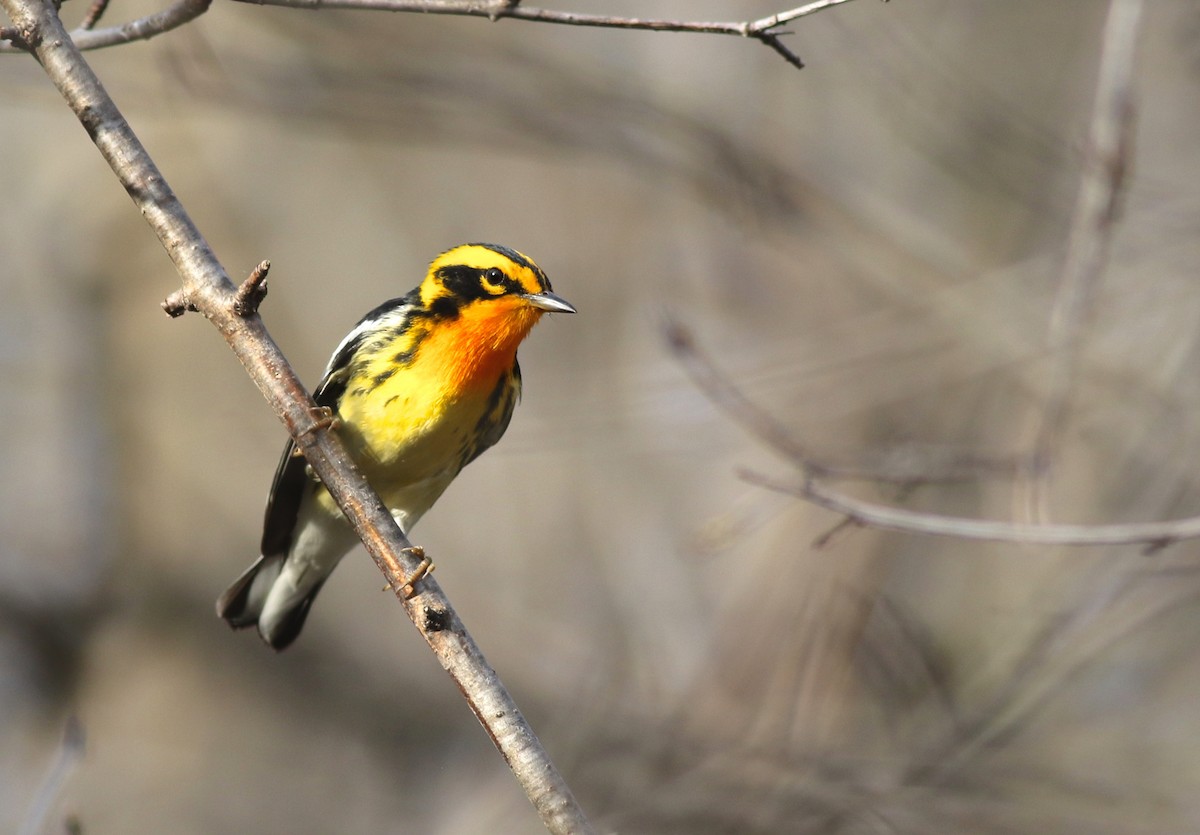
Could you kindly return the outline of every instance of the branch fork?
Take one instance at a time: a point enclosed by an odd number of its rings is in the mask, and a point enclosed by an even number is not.
[[[270,268],[270,262],[264,259],[250,274],[234,293],[229,301],[229,309],[237,317],[244,318],[255,315],[267,294],[266,278]],[[180,288],[168,295],[161,305],[165,313],[172,318],[177,318],[188,312],[201,312],[200,306],[193,302],[186,288]]]

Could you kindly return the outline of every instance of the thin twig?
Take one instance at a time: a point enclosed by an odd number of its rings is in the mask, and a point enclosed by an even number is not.
[[[245,317],[256,314],[260,305],[267,295],[266,279],[271,266],[269,260],[262,260],[239,287],[232,303],[233,312],[238,316]]]
[[[172,318],[177,318],[188,312],[199,312],[199,309],[192,303],[184,290],[180,287],[168,295],[161,304],[162,308],[167,315]]]
[[[843,3],[849,0],[816,0],[788,11],[778,13],[761,18],[749,24],[751,30],[758,32],[771,30],[795,20]]]
[[[668,346],[696,384],[708,395],[710,399],[761,440],[806,471],[826,472],[824,468],[807,448],[770,415],[748,399],[709,359],[699,348],[691,330],[671,315],[665,314],[662,327]]]
[[[73,770],[83,755],[85,746],[85,732],[82,724],[77,716],[70,716],[66,721],[62,739],[56,753],[55,759],[34,796],[32,802],[24,820],[17,831],[18,835],[36,835],[51,830],[47,823],[50,814],[60,797],[62,789]]]
[[[800,483],[784,481],[752,471],[739,469],[739,476],[754,484],[801,498],[870,527],[918,534],[948,536],[964,539],[1006,542],[1027,545],[1099,546],[1142,545],[1156,550],[1178,541],[1200,537],[1200,516],[1161,522],[1093,525],[1081,524],[1027,524],[953,517],[898,508],[860,500],[828,486],[815,477],[808,477]]]
[[[976,455],[942,447],[907,445],[862,456],[855,462],[834,462],[820,459],[769,413],[748,399],[699,347],[690,330],[668,313],[663,320],[663,332],[669,347],[693,381],[717,406],[756,437],[806,473],[832,478],[865,480],[911,486],[922,484],[952,482],[987,476],[1010,476],[1015,468],[1012,462]]]
[[[1047,346],[1053,358],[1046,395],[1031,427],[1032,446],[1026,466],[1026,477],[1017,482],[1022,493],[1017,503],[1029,519],[1041,521],[1048,517],[1047,500],[1054,453],[1064,427],[1092,315],[1120,212],[1121,197],[1129,173],[1134,119],[1134,71],[1143,0],[1111,0],[1103,39],[1098,79],[1080,183],[1057,295],[1048,325]]]
[[[826,485],[821,478],[854,477],[912,485],[929,483],[949,474],[943,469],[923,474],[918,466],[904,470],[907,480],[879,477],[897,475],[884,469],[873,475],[869,469],[836,467],[819,461],[774,418],[751,401],[700,351],[687,328],[669,318],[664,327],[671,348],[694,381],[716,404],[758,438],[789,460],[803,474],[800,483],[784,482],[752,471],[740,471],[741,477],[760,486],[792,495],[844,515],[846,519],[861,525],[911,533],[1026,544],[1089,546],[1136,544],[1146,546],[1147,551],[1158,550],[1177,541],[1200,537],[1200,516],[1164,522],[1105,525],[1052,525],[969,519],[908,510],[860,500]],[[971,471],[963,464],[948,472],[960,477]]]
[[[570,12],[524,6],[512,0],[238,0],[252,4],[281,6],[314,10],[332,8],[486,17],[494,22],[503,18],[566,25],[666,32],[683,32],[730,35],[758,40],[775,51],[795,67],[803,68],[800,57],[781,42],[778,27],[792,21],[850,1],[846,0],[820,0],[753,21],[695,21],[637,18]]]
[[[799,56],[782,42],[779,26],[851,0],[821,0],[753,21],[715,22],[647,19],[559,11],[521,6],[519,0],[334,0],[238,0],[247,3],[308,9],[343,8],[484,17],[494,22],[504,18],[568,25],[656,31],[735,35],[760,41],[797,68],[805,66]],[[92,28],[107,8],[108,0],[95,0],[83,22],[71,34],[80,50],[98,49],[151,38],[176,28],[208,10],[211,0],[178,0],[166,10],[121,25],[100,30]],[[30,48],[19,32],[0,28],[0,53],[25,52]]]
[[[433,578],[426,576],[411,599],[404,596],[403,585],[422,562],[410,552],[412,547],[333,432],[318,425],[318,409],[257,315],[242,317],[234,311],[236,291],[220,263],[62,25],[53,6],[40,0],[0,0],[15,26],[76,115],[171,257],[182,279],[186,299],[217,327],[354,527],[413,622],[465,696],[470,707],[504,757],[549,830],[555,833],[588,833],[592,831],[571,792]]]
[[[109,4],[109,0],[94,0],[77,28],[81,30],[92,30],[107,10]]]
[[[81,26],[70,33],[75,47],[80,50],[91,50],[114,46],[141,40],[146,40],[184,25],[207,11],[213,0],[177,0],[172,5],[162,11],[116,26],[95,30]],[[0,53],[28,52],[30,48],[28,37],[18,28],[14,30],[0,30]]]

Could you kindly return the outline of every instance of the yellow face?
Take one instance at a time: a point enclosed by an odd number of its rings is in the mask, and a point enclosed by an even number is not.
[[[537,297],[552,293],[550,284],[544,272],[530,259],[518,251],[494,244],[466,244],[447,251],[433,261],[420,290],[422,306],[436,314],[449,313],[452,306],[461,307],[475,301],[486,301],[511,296],[535,308],[568,311],[568,307],[549,307],[538,303]]]
[[[511,366],[518,345],[546,311],[574,312],[574,308],[553,293],[546,274],[528,257],[510,248],[489,244],[467,244],[447,251],[434,260],[420,289],[421,302],[436,324],[431,327],[424,350],[438,377],[456,387],[490,386],[500,370]]]

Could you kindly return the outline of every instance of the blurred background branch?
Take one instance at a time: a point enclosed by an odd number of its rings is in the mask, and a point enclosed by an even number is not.
[[[1047,482],[1051,477],[1055,447],[1068,419],[1069,403],[1082,360],[1086,330],[1092,318],[1113,237],[1120,219],[1120,206],[1132,164],[1136,104],[1135,72],[1142,11],[1142,0],[1111,0],[1101,46],[1097,85],[1075,209],[1068,237],[1060,284],[1048,324],[1046,343],[1052,359],[1047,388],[1030,431],[1031,445],[1023,480],[1018,481],[1017,504],[1028,518],[1042,522],[1050,517]]]
[[[1143,545],[1149,552],[1200,535],[1200,516],[1160,522],[1077,525],[1040,523],[1034,524],[952,517],[935,513],[911,511],[858,499],[823,483],[826,478],[855,479],[900,486],[906,493],[922,485],[964,482],[981,478],[1012,477],[1017,468],[1013,464],[943,447],[913,447],[909,445],[875,451],[854,462],[824,461],[791,435],[789,430],[749,400],[699,349],[689,329],[673,319],[664,326],[671,349],[691,377],[717,406],[801,472],[801,481],[790,482],[742,468],[739,474],[750,483],[800,498],[846,517],[846,522],[900,532],[1029,545],[1103,546]]]
[[[58,801],[67,779],[80,760],[84,752],[86,738],[84,728],[77,718],[72,716],[66,721],[60,746],[41,784],[25,812],[26,817],[16,835],[39,835],[50,830],[50,816]]]

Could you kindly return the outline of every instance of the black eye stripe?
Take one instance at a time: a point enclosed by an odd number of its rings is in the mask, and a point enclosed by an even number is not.
[[[450,293],[463,300],[469,300],[480,298],[485,294],[480,282],[481,271],[475,268],[459,265],[443,267],[439,271],[440,284]]]
[[[482,269],[460,265],[442,267],[438,272],[441,285],[453,296],[465,301],[483,298],[493,298],[509,294],[521,294],[526,292],[519,282],[507,275],[499,268]],[[494,292],[497,287],[503,288],[501,293]]]

